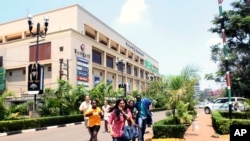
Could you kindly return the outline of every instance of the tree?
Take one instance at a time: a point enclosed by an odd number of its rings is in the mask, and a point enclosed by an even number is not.
[[[4,120],[10,113],[8,113],[8,111],[6,107],[4,105],[4,101],[7,97],[11,96],[15,96],[13,92],[11,91],[4,91],[2,95],[0,97],[0,114],[1,112],[0,116],[0,120]]]
[[[243,96],[241,95],[247,96],[250,91],[250,63],[249,65],[250,59],[250,40],[249,36],[250,30],[250,10],[249,6],[244,3],[236,1],[232,3],[233,10],[230,10],[223,12],[223,19],[224,27],[226,35],[226,43],[228,54],[228,63],[230,71],[231,84],[231,88],[234,96],[238,95]],[[225,75],[226,71],[225,64],[225,57],[223,51],[220,44],[215,45],[211,46],[211,59],[219,64],[218,67],[218,71],[214,74],[207,74],[205,78],[214,80],[217,82],[225,82]],[[214,27],[210,28],[209,31],[221,35],[221,26],[222,20],[219,16],[215,16],[212,22]]]
[[[102,106],[105,98],[107,99],[112,98],[110,99],[115,98],[118,96],[119,96],[119,93],[114,92],[113,89],[113,85],[111,84],[106,84],[103,82],[99,82],[101,83],[97,83],[99,84],[97,85],[92,89],[90,91],[90,95],[91,99],[95,99],[99,102],[98,105],[101,106]],[[124,93],[121,91],[120,91],[120,94]]]
[[[176,119],[176,115],[175,112],[177,108],[178,102],[182,101],[186,103],[190,103],[188,105],[188,111],[194,111],[194,105],[195,103],[193,98],[194,92],[194,86],[198,81],[200,77],[199,77],[198,73],[199,69],[194,66],[190,65],[189,65],[184,68],[183,69],[180,75],[170,76],[169,77],[167,83],[167,89],[168,101],[167,106],[168,106],[172,109],[172,113],[175,120]],[[176,120],[175,123],[177,123]]]

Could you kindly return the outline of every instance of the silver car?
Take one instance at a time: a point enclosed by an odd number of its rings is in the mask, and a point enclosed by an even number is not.
[[[232,105],[232,110],[235,111],[235,110],[240,111],[244,111],[245,110],[244,105],[242,102],[238,102],[238,109],[236,109],[234,108],[235,102],[233,102]],[[219,109],[217,110],[222,111],[228,111],[229,109],[229,102],[227,102],[223,104],[219,107]]]
[[[211,110],[218,110],[220,107],[222,105],[227,102],[228,102],[229,98],[228,100],[228,97],[220,97],[222,98],[218,98],[211,103],[206,104],[204,108],[204,112],[207,114],[210,114],[211,112]],[[244,102],[245,100],[245,98],[241,97],[231,97],[231,102],[233,103],[237,101],[240,102]]]

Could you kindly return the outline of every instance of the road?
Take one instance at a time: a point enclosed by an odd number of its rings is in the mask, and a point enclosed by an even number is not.
[[[89,139],[89,135],[87,130],[84,125],[85,124],[80,124],[78,125],[70,126],[57,128],[53,128],[45,130],[35,131],[28,132],[17,134],[12,135],[8,136],[2,136],[0,137],[0,141],[88,141]],[[98,135],[98,140],[101,141],[112,141],[111,135],[107,133],[103,133],[104,129],[104,125],[103,127],[102,125]],[[153,113],[153,122],[166,118],[166,111],[160,111],[162,112],[157,112]],[[103,121],[102,124],[103,126]]]

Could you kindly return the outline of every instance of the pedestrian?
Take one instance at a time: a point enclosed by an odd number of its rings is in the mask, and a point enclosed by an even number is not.
[[[152,103],[150,99],[146,98],[142,98],[141,95],[137,95],[136,97],[136,101],[135,106],[138,111],[137,124],[138,122],[138,141],[144,141],[144,136],[146,129],[146,125],[149,124],[151,125],[152,123],[152,112],[151,114],[152,107]]]
[[[136,121],[137,121],[138,110],[136,109],[135,105],[135,101],[133,100],[129,100],[128,103],[128,108],[130,109],[132,116],[133,120]]]
[[[104,100],[104,105],[102,106],[102,110],[104,114],[104,132],[102,133],[108,133],[108,121],[110,113],[109,114],[110,106],[107,100]]]
[[[129,127],[133,129],[135,133],[134,138],[133,137],[132,141],[135,141],[138,136],[138,125],[134,122],[137,121],[138,110],[135,108],[135,104],[134,100],[129,100],[128,103],[128,107],[130,110],[132,115],[132,119],[134,120],[128,120],[127,122]]]
[[[82,102],[79,108],[79,109],[83,114],[85,127],[88,128],[87,124],[88,126],[88,120],[89,118],[84,116],[84,114],[88,108],[91,108],[91,103],[89,95],[85,95],[85,101]],[[91,135],[89,132],[90,136],[91,137]],[[91,138],[89,139],[91,140]]]
[[[234,105],[234,110],[238,112],[240,111],[239,106],[239,104],[237,100],[236,101]]]
[[[126,141],[123,136],[123,131],[125,124],[126,120],[130,120],[132,117],[130,110],[128,109],[127,102],[125,99],[121,98],[116,101],[116,103],[113,108],[112,113],[111,111],[108,124],[109,126],[109,130],[111,135],[113,139],[113,141]]]
[[[89,134],[90,132],[91,140],[89,141],[97,141],[97,136],[101,125],[101,121],[102,111],[98,106],[97,108],[97,100],[92,100],[91,103],[91,108],[88,108],[84,115],[86,116],[84,117],[89,117],[88,123],[87,127],[88,125]]]

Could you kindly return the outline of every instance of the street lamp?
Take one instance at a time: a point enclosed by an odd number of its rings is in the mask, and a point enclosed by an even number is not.
[[[28,16],[28,21],[29,29],[31,36],[35,36],[37,37],[36,44],[36,57],[34,66],[38,66],[34,69],[36,70],[28,70],[31,71],[32,73],[32,75],[36,75],[36,79],[38,75],[40,77],[38,81],[37,83],[37,81],[31,82],[31,85],[35,86],[33,88],[33,89],[38,88],[44,87],[43,86],[43,84],[40,84],[44,82],[42,81],[44,80],[40,80],[40,78],[44,79],[43,78],[42,76],[41,78],[41,73],[43,73],[45,72],[37,69],[41,69],[40,63],[39,65],[38,62],[38,57],[39,41],[39,37],[44,38],[46,37],[46,34],[48,30],[48,24],[49,18],[46,16],[44,19],[44,30],[42,31],[40,31],[40,24],[39,22],[37,23],[36,32],[33,33],[32,31],[33,27],[32,15],[30,13]],[[35,91],[34,96],[34,111],[36,111],[36,94],[40,93],[39,88],[37,93],[37,91]],[[33,73],[32,71],[36,71],[36,73]],[[37,85],[38,83],[38,87]],[[28,88],[29,90],[29,87]]]
[[[149,74],[147,75],[150,81],[153,81],[155,77],[155,75],[151,74]]]
[[[120,87],[124,89],[124,95],[126,98],[126,85],[124,83],[124,77],[123,79],[124,75],[123,77],[124,69],[124,68],[127,63],[127,59],[125,60],[121,59],[117,59],[119,60],[116,60],[116,64],[118,68],[118,71],[119,69],[122,73],[122,82],[120,86],[122,86]]]

